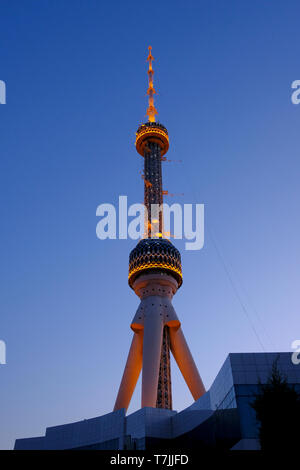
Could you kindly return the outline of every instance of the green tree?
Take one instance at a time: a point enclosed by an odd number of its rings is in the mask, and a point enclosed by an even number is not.
[[[278,359],[273,362],[271,373],[266,384],[259,383],[259,392],[256,394],[251,406],[255,410],[256,416],[259,426],[259,437],[261,449],[267,451],[277,451],[296,450],[299,446],[300,403],[300,399],[294,387],[287,383],[287,379],[280,371],[277,364]]]

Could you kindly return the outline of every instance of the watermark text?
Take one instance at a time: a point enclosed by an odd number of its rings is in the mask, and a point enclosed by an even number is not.
[[[0,104],[6,104],[6,85],[4,81],[2,80],[0,80]]]
[[[6,365],[6,343],[2,340],[0,340],[0,364],[4,365],[5,363]]]
[[[176,204],[169,205],[165,203],[161,205],[157,204],[151,204],[151,213],[149,217],[147,207],[143,204],[137,203],[133,204],[128,207],[127,196],[121,195],[119,198],[119,203],[117,209],[114,204],[107,203],[101,204],[97,207],[96,214],[100,219],[96,227],[96,235],[100,240],[111,239],[129,239],[137,240],[145,237],[158,238],[164,238],[185,239],[185,250],[199,250],[203,248],[204,244],[204,204]]]
[[[294,340],[291,345],[291,349],[295,350],[292,354],[291,360],[294,365],[299,365],[300,363],[300,340]]]

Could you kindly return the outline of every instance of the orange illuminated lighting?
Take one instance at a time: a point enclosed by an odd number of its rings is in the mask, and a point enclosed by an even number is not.
[[[168,140],[169,140],[168,135],[162,130],[156,127],[145,127],[145,128],[136,134],[137,135],[137,139],[144,135],[145,134],[159,134]]]
[[[154,262],[150,262],[150,263],[139,265],[138,267],[134,268],[129,272],[128,279],[130,282],[131,277],[138,272],[141,271],[148,269],[157,268],[163,268],[174,272],[178,274],[180,278],[180,286],[182,283],[182,273],[181,269],[178,268],[167,263]]]
[[[136,134],[136,140],[135,144],[138,152],[141,156],[144,156],[144,152],[147,147],[147,142],[152,142],[156,143],[160,146],[161,150],[161,156],[165,155],[169,148],[169,139],[168,134],[158,127],[154,126],[141,126],[141,128]]]
[[[148,106],[146,114],[148,117],[148,121],[151,122],[155,122],[156,120],[155,116],[158,114],[156,109],[154,105],[154,98],[155,90],[153,86],[153,77],[154,73],[152,65],[152,62],[154,59],[151,53],[152,47],[150,46],[148,47],[149,51],[149,54],[147,60],[149,62],[148,75],[148,80],[149,84],[147,92],[149,99],[148,97],[148,102],[149,106]]]
[[[157,223],[160,221],[157,219],[152,219],[152,223]]]

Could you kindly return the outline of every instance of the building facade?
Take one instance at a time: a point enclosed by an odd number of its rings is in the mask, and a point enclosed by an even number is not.
[[[214,448],[238,450],[259,449],[258,428],[254,412],[250,405],[261,384],[265,384],[269,378],[274,361],[277,361],[278,370],[286,377],[288,384],[293,385],[300,396],[300,365],[294,365],[291,360],[291,353],[233,353],[229,354],[209,390],[189,407],[179,412],[170,409],[144,407],[126,417],[124,408],[102,416],[73,423],[47,428],[45,436],[15,440],[15,449],[21,450],[30,449],[107,449],[114,450],[135,449],[139,450],[160,448],[169,449],[175,448],[200,449],[210,449]]]

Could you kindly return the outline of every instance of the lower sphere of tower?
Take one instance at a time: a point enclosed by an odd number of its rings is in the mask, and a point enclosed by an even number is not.
[[[182,273],[181,258],[179,250],[167,239],[159,238],[146,238],[141,240],[131,252],[129,258],[129,274],[128,281],[131,288],[135,280],[138,276],[147,272],[158,271],[166,272],[172,275],[178,283],[178,287],[180,287],[182,283]]]

